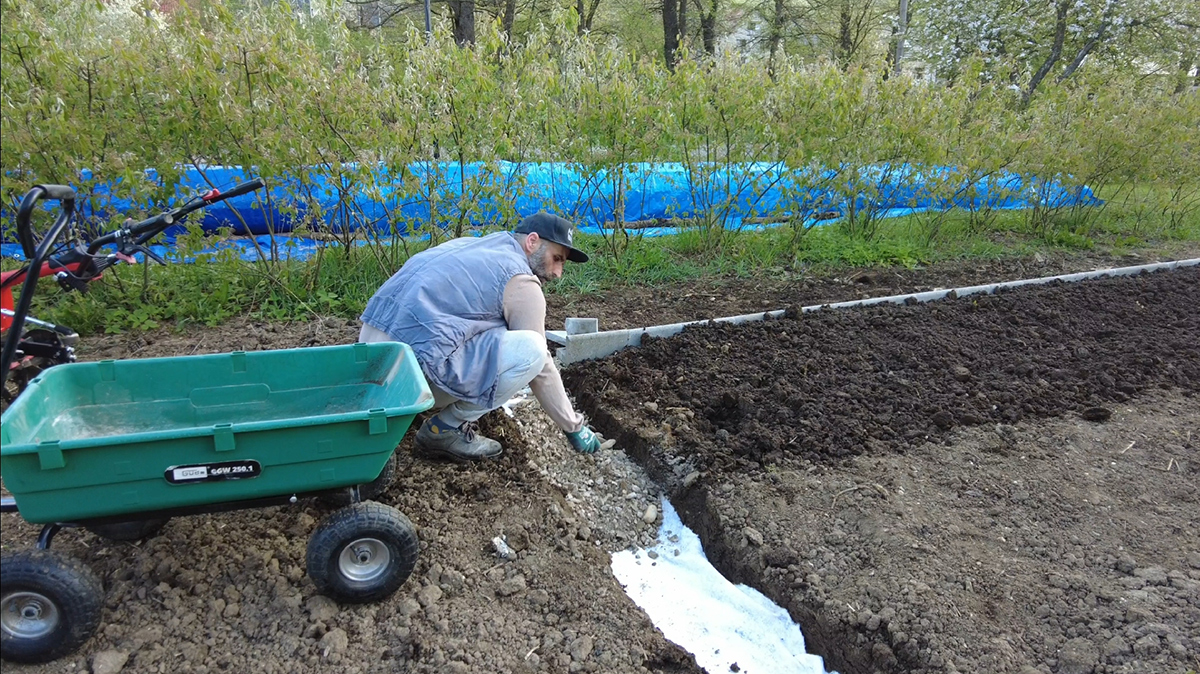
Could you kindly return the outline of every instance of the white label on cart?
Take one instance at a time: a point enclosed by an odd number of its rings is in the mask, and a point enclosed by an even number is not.
[[[172,472],[175,481],[182,481],[204,479],[208,477],[208,469],[204,466],[195,466],[191,467],[176,468]]]
[[[253,478],[258,477],[261,473],[261,464],[253,460],[234,461],[174,466],[169,467],[165,470],[164,477],[170,484],[192,484],[196,483]]]

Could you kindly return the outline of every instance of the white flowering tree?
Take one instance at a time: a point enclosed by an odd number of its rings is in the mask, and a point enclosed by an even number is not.
[[[965,59],[981,56],[992,76],[1011,80],[1028,99],[1048,77],[1062,82],[1090,60],[1104,60],[1117,64],[1126,64],[1152,73],[1180,67],[1189,70],[1196,56],[1200,9],[1195,4],[1170,0],[917,0],[911,4],[915,20],[910,37],[914,55],[929,64],[939,76],[952,79]]]

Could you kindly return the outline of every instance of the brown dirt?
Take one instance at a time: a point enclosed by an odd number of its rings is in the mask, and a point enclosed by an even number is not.
[[[1196,257],[1200,256],[1200,242],[1179,242],[1168,255],[1158,252],[1129,253],[1117,255],[1094,252],[1040,253],[1032,257],[985,260],[948,261],[915,268],[891,267],[839,268],[815,267],[779,269],[746,277],[731,275],[670,283],[652,286],[622,286],[590,294],[548,295],[547,327],[561,329],[566,317],[598,317],[601,329],[618,329],[706,319],[801,306],[1006,281]]]
[[[319,596],[304,572],[307,535],[334,509],[312,500],[294,506],[177,518],[157,536],[136,544],[107,542],[79,529],[60,532],[52,547],[84,561],[105,583],[106,603],[100,633],[73,656],[38,667],[5,663],[4,671],[42,674],[92,671],[94,654],[111,650],[129,656],[122,673],[179,672],[254,672],[287,674],[325,672],[700,672],[690,655],[665,640],[612,577],[604,549],[577,541],[577,514],[559,489],[530,466],[525,438],[510,418],[496,412],[483,419],[483,432],[502,441],[508,450],[501,460],[474,467],[435,462],[413,455],[410,434],[399,449],[398,482],[376,500],[396,506],[416,524],[421,542],[420,560],[412,578],[390,599],[366,606],[338,605]],[[356,338],[358,324],[333,319],[305,324],[280,325],[241,321],[216,328],[84,340],[82,359],[158,356],[347,343]],[[3,515],[3,550],[32,546],[39,530],[13,515]],[[493,551],[492,537],[503,534],[520,555],[516,561],[502,562]]]
[[[1196,477],[1200,461],[1200,271],[1194,269],[1139,277],[1054,285],[924,305],[817,312],[754,325],[696,327],[598,363],[573,366],[565,378],[602,429],[643,460],[702,538],[712,560],[732,579],[753,585],[789,609],[829,666],[844,672],[1186,672],[1200,664],[1200,497]]]

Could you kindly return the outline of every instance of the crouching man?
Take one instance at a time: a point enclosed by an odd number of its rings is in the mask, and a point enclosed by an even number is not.
[[[545,337],[546,302],[541,283],[561,277],[565,261],[586,262],[589,256],[572,247],[572,223],[543,211],[522,220],[514,231],[451,240],[412,256],[372,297],[363,313],[359,342],[400,341],[411,346],[434,393],[436,414],[425,421],[416,434],[416,445],[423,452],[459,461],[471,461],[498,456],[503,450],[499,442],[478,434],[477,419],[501,405],[527,385],[576,450],[593,454],[603,442],[571,404],[559,373],[548,352]]]

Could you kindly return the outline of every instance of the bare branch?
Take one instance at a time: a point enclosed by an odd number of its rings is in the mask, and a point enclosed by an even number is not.
[[[1067,21],[1067,16],[1070,6],[1070,0],[1059,0],[1056,4],[1056,13],[1054,41],[1050,53],[1042,65],[1033,76],[1023,97],[1024,103],[1029,101],[1033,93],[1060,58],[1065,40]]]
[[[1081,48],[1075,57],[1065,70],[1059,76],[1056,81],[1061,83],[1073,74],[1095,47],[1104,37],[1110,25],[1108,18],[1102,20],[1100,25],[1094,36]]]

